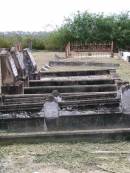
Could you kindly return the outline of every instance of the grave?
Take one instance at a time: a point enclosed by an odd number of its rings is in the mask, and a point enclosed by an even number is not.
[[[130,62],[130,52],[125,50],[123,51],[124,50],[120,51],[119,50],[118,56],[122,59],[127,62]]]
[[[118,88],[116,80],[112,75],[116,73],[116,69],[107,69],[103,70],[92,70],[84,71],[52,72],[46,72],[42,73],[44,77],[41,78],[41,80],[29,80],[29,87],[24,87],[24,95],[15,95],[11,98],[9,95],[4,97],[4,104],[0,106],[0,112],[6,113],[11,112],[20,112],[25,111],[29,113],[31,112],[31,116],[27,116],[26,118],[21,118],[17,117],[8,119],[4,118],[4,122],[8,128],[19,130],[17,131],[35,130],[44,130],[43,126],[44,122],[44,117],[39,117],[37,113],[42,109],[44,103],[46,98],[53,90],[57,89],[60,93],[63,99],[63,101],[59,103],[60,110],[59,113],[59,124],[57,129],[54,124],[53,121],[49,121],[48,127],[49,126],[48,130],[67,130],[99,128],[101,127],[103,128],[107,127],[105,126],[107,120],[107,126],[111,125],[113,122],[117,121],[117,126],[124,124],[125,119],[122,114],[121,103],[120,97],[118,97]],[[13,124],[11,128],[9,124]],[[112,120],[108,121],[109,117]],[[122,118],[121,122],[118,120]],[[24,123],[27,124],[23,126]],[[19,127],[24,126],[21,128]],[[29,126],[29,128],[26,127]]]
[[[35,61],[32,56],[28,49],[21,50],[21,49],[19,50],[15,47],[10,48],[12,49],[1,49],[0,54],[0,63],[1,89],[1,93],[4,94],[23,94],[23,88],[24,86],[28,86],[28,83],[29,79],[35,79],[37,76],[37,67]]]
[[[23,52],[23,57],[31,57],[29,63],[25,63],[25,69],[29,68],[28,69],[28,79],[29,77],[28,85],[23,87],[24,91],[24,94],[6,95],[1,95],[0,100],[1,100],[0,109],[1,114],[0,119],[1,119],[0,124],[1,129],[6,130],[18,132],[40,131],[44,131],[44,124],[46,120],[44,116],[39,114],[47,97],[55,90],[59,90],[62,100],[58,104],[59,108],[58,112],[59,116],[58,121],[58,127],[54,121],[54,120],[47,121],[46,124],[48,128],[48,131],[68,131],[68,133],[73,130],[104,129],[119,128],[125,128],[129,127],[130,123],[129,118],[130,120],[129,113],[125,112],[124,114],[122,107],[122,95],[120,91],[121,89],[122,82],[116,72],[116,67],[108,67],[103,69],[81,70],[59,71],[53,71],[49,70],[47,71],[36,73],[36,65],[34,61],[30,61],[32,58],[29,52],[25,49]],[[51,112],[52,107],[46,108]],[[15,55],[15,59],[16,58],[20,57]],[[112,66],[110,63],[108,66]],[[97,64],[93,64],[94,66]]]
[[[53,67],[54,66],[92,66],[101,67],[105,67],[109,68],[107,67],[112,68],[119,67],[119,64],[105,63],[98,61],[100,62],[87,61],[89,62],[85,61],[73,61],[75,60],[71,61],[65,61],[57,60],[59,61],[54,60],[56,61],[49,61],[49,66]]]

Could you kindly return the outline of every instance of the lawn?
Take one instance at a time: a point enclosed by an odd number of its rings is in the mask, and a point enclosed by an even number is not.
[[[55,140],[53,141],[36,141],[36,143],[33,141],[27,144],[23,143],[8,145],[1,145],[0,154],[0,166],[1,170],[0,173],[108,173],[129,173],[130,167],[130,142],[121,141],[115,141],[117,142],[110,141],[106,141],[102,142],[100,141],[91,143],[83,139],[76,139],[78,140],[64,141],[60,140],[60,141]]]

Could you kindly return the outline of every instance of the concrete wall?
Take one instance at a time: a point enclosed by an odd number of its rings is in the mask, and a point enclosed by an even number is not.
[[[75,115],[69,116],[61,116],[57,122],[55,119],[48,120],[44,120],[44,118],[28,118],[6,119],[0,120],[0,130],[6,130],[10,132],[27,132],[44,131],[46,128],[47,125],[48,130],[71,130],[86,129],[90,129],[109,128],[116,128],[126,127],[124,128],[130,127],[130,115],[128,114],[116,114],[112,113],[114,114],[101,114],[83,115],[73,116]]]

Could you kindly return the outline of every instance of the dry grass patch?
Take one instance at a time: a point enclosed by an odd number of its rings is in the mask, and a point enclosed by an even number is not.
[[[115,142],[110,141],[102,142],[97,142],[93,143],[78,139],[79,140],[72,140],[71,142],[63,141],[49,141],[44,142],[38,141],[35,143],[32,141],[30,141],[30,144],[22,144],[5,145],[1,145],[0,156],[1,159],[0,164],[1,173],[33,173],[37,172],[42,173],[45,171],[45,173],[50,173],[49,170],[53,170],[51,173],[61,170],[65,173],[101,173],[105,172],[122,173],[128,173],[130,169],[130,146],[129,142],[119,142],[121,141]]]

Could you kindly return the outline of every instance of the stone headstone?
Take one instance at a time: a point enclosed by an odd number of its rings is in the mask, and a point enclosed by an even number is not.
[[[24,70],[25,69],[24,60],[23,53],[21,52],[16,52],[16,56],[20,65],[21,69]]]
[[[18,74],[15,63],[12,57],[10,56],[9,55],[9,59],[12,70],[15,77],[19,75]]]
[[[58,103],[54,102],[56,101],[53,101],[49,102],[51,101],[46,101],[44,104],[44,116],[47,118],[58,118],[59,116],[59,108]]]
[[[29,50],[28,49],[28,54],[30,58],[33,65],[34,66],[36,66],[36,63],[34,58]]]

